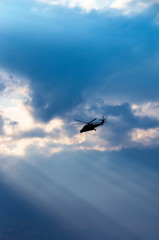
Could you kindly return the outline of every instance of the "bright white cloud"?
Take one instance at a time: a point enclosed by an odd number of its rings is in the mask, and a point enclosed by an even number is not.
[[[30,101],[29,90],[26,79],[23,79],[19,76],[15,76],[6,72],[7,71],[1,70],[0,71],[0,83],[4,85],[5,89],[1,91],[0,100],[0,113],[3,117],[4,121],[4,129],[6,133],[6,134],[10,134],[14,132],[14,133],[19,131],[22,129],[29,129],[31,126],[33,121],[29,112],[27,109],[27,105],[26,103]]]
[[[140,117],[146,116],[157,119],[158,121],[159,119],[159,102],[146,102],[142,104],[132,104],[132,106],[131,106],[133,110],[135,115],[137,116],[141,116]]]
[[[117,1],[113,1],[113,3],[109,6],[112,8],[121,9],[126,8],[131,1],[132,0],[115,0]]]
[[[131,134],[132,141],[134,141],[134,142],[142,144],[144,146],[152,146],[154,147],[159,145],[159,128],[151,128],[146,130],[142,129],[140,129],[136,128],[138,129],[133,129],[132,133]]]
[[[92,10],[104,10],[113,9],[122,10],[123,14],[128,14],[141,12],[142,11],[153,4],[155,4],[159,3],[159,0],[152,0],[148,1],[142,0],[137,1],[131,0],[86,0],[88,1],[82,0],[36,0],[41,3],[45,3],[53,6],[54,5],[60,5],[66,7],[73,8],[77,7],[82,9],[83,11],[88,12]]]
[[[87,12],[88,11],[92,10],[93,9],[99,10],[105,8],[109,6],[109,4],[113,1],[109,0],[104,0],[106,1],[102,0],[99,1],[95,0],[86,0],[88,1],[82,0],[36,0],[41,3],[46,3],[52,5],[59,5],[72,8],[77,7],[81,8],[82,9]]]

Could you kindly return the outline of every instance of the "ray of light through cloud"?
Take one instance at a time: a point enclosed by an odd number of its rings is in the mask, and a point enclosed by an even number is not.
[[[113,220],[117,225],[122,227],[128,231],[130,235],[135,236],[140,239],[146,230],[145,239],[149,239],[149,231],[154,228],[154,222],[158,215],[155,207],[158,203],[156,196],[158,197],[157,185],[158,175],[154,172],[142,167],[135,164],[131,165],[133,172],[127,168],[115,165],[107,160],[104,155],[97,159],[92,159],[93,163],[91,165],[87,158],[90,154],[82,154],[82,160],[78,159],[75,153],[75,159],[67,161],[65,157],[58,157],[58,155],[53,159],[45,160],[45,163],[41,160],[37,160],[31,161],[29,165],[26,161],[18,167],[5,169],[6,173],[10,176],[12,183],[17,187],[17,191],[22,191],[25,196],[35,205],[39,204],[39,207],[45,208],[45,212],[49,211],[50,215],[57,214],[60,216],[61,220],[70,224],[77,230],[82,227],[75,214],[82,218],[86,225],[87,221],[95,225],[97,230],[104,231],[105,227],[102,223],[102,218],[106,221],[107,217]],[[91,222],[90,218],[92,213],[85,209],[85,204],[90,206],[102,215],[96,223],[95,219]],[[140,221],[144,221],[143,214],[149,217],[149,221],[144,223],[143,227],[137,228]],[[138,209],[139,213],[136,216],[135,209]],[[81,201],[83,205],[84,209],[81,209]],[[75,211],[79,209],[81,213]],[[87,217],[83,211],[86,211]],[[152,220],[152,224],[148,223]],[[145,231],[145,223],[147,227]],[[45,169],[42,165],[45,164]],[[72,208],[74,205],[74,212]],[[31,200],[29,196],[32,196]]]

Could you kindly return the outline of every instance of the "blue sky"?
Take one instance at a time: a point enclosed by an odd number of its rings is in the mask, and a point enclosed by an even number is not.
[[[159,202],[158,177],[159,165],[159,100],[158,93],[159,65],[158,61],[159,53],[159,0],[144,1],[126,0],[107,0],[103,1],[95,0],[86,1],[80,0],[23,0],[0,0],[0,44],[1,48],[0,59],[0,181],[1,196],[0,238],[4,240],[16,239],[56,239],[119,240],[137,239],[142,240],[158,240]],[[72,124],[74,119],[89,120],[106,116],[109,122],[95,131],[79,134],[81,126]]]

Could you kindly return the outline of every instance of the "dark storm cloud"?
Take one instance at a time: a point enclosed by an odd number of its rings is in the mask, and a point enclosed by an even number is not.
[[[119,16],[113,16],[109,13],[98,14],[97,12],[92,12],[88,14],[81,14],[79,10],[74,10],[64,9],[60,7],[54,8],[45,13],[42,11],[33,12],[28,8],[24,11],[24,6],[20,4],[17,8],[18,13],[16,19],[14,14],[5,19],[5,24],[0,33],[1,37],[0,44],[3,46],[0,58],[0,65],[14,72],[24,75],[30,79],[30,84],[32,92],[32,104],[34,108],[34,116],[44,121],[50,120],[53,116],[62,114],[69,111],[81,101],[81,95],[84,89],[92,85],[96,87],[107,85],[107,79],[114,73],[122,73],[136,66],[146,59],[151,59],[155,53],[159,50],[158,41],[159,27],[153,22],[157,11],[154,7],[141,15],[129,17]],[[139,93],[135,93],[135,89],[140,88],[139,80],[143,73],[143,69],[135,78],[131,77],[129,81],[134,87],[134,99]],[[120,86],[127,86],[123,77],[112,81],[108,80],[111,89],[117,84]],[[155,82],[158,77],[156,68],[150,81]],[[148,92],[146,97],[150,94],[155,99],[158,95]],[[25,19],[20,12],[20,6],[25,13]],[[149,88],[150,84],[149,78],[145,88]],[[124,91],[130,88],[125,87]]]

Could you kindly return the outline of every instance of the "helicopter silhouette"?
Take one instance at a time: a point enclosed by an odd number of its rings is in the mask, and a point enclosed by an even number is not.
[[[94,130],[96,131],[96,128],[99,127],[99,126],[104,124],[107,123],[107,122],[104,117],[101,119],[99,119],[99,122],[93,122],[98,118],[95,118],[92,120],[88,122],[80,120],[75,119],[75,121],[83,123],[87,124],[86,125],[85,124],[81,130],[80,129],[80,133],[81,133]]]

